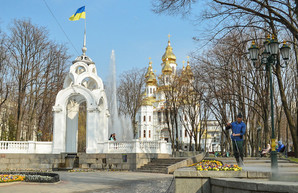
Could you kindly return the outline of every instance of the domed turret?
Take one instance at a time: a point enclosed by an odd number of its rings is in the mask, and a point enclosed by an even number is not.
[[[150,60],[149,65],[147,71],[145,75],[145,78],[148,78],[152,69],[152,63]],[[150,57],[149,60],[151,59]]]
[[[176,69],[177,65],[176,60],[176,56],[173,54],[171,45],[170,44],[170,36],[169,34],[168,46],[166,47],[166,51],[162,57],[162,72],[165,76],[166,75],[176,74]]]
[[[162,69],[162,73],[165,74],[171,74],[173,70],[172,69],[169,63],[168,57],[165,61],[165,64]]]
[[[74,64],[81,61],[87,64],[87,65],[94,64],[95,64],[91,59],[90,57],[86,56],[87,47],[86,49],[85,45],[82,49],[82,53],[83,51],[82,55],[77,57],[72,63]]]
[[[182,82],[187,82],[186,71],[186,70],[184,65],[185,61],[183,61],[183,66],[182,70],[181,77]]]
[[[157,84],[156,76],[155,75],[152,69],[151,70],[151,71],[148,76],[147,83],[146,81],[147,85],[152,85],[156,86]]]
[[[168,60],[175,62],[176,62],[176,57],[174,53],[173,52],[173,48],[171,47],[170,40],[170,36],[169,34],[168,47],[167,45],[166,50],[162,57],[162,61],[165,62],[165,61],[168,57]]]
[[[193,76],[193,73],[189,64],[189,59],[187,62],[186,70],[185,68],[186,75],[190,78],[194,77]]]

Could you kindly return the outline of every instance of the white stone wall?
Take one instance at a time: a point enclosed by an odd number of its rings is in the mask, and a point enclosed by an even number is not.
[[[153,126],[154,124],[153,106],[142,106],[139,110],[138,114],[137,115],[137,119],[139,120],[138,129],[138,133],[139,139],[144,140],[153,140],[154,138],[155,131]],[[140,121],[139,118],[139,117],[141,117]]]

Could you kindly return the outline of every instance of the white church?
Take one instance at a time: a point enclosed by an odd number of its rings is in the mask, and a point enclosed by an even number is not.
[[[177,66],[176,57],[171,46],[170,38],[168,44],[162,57],[162,71],[158,79],[153,71],[151,60],[149,63],[145,77],[146,79],[146,85],[142,100],[142,104],[136,115],[138,130],[138,136],[140,140],[150,141],[163,140],[171,143],[169,131],[168,126],[166,122],[165,111],[166,96],[165,91],[172,81],[176,81],[177,76]],[[207,121],[208,133],[203,135],[201,142],[204,145],[206,140],[206,148],[209,152],[216,151],[220,151],[220,130],[216,121]],[[178,117],[183,117],[183,120],[178,120],[178,132],[179,140],[183,145],[182,149],[187,150],[190,142],[190,137],[187,128],[190,128],[187,116],[180,110],[178,110]],[[182,68],[181,78],[184,79],[186,84],[191,84],[193,80],[193,73],[188,60],[187,62],[187,66]],[[196,104],[196,109],[199,110],[199,104]],[[194,140],[192,140],[193,144]]]

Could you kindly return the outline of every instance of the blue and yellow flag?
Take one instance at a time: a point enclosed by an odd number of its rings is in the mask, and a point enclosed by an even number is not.
[[[78,10],[77,10],[75,14],[74,14],[68,19],[71,21],[75,21],[80,19],[81,18],[85,19],[86,17],[85,6],[80,7]]]

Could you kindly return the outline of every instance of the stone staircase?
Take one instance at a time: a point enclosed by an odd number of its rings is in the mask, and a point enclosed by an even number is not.
[[[186,159],[188,158],[179,157],[177,158],[167,158],[153,159],[152,161],[138,169],[137,168],[137,172],[141,172],[156,173],[166,173],[167,175],[167,167],[177,163]]]

